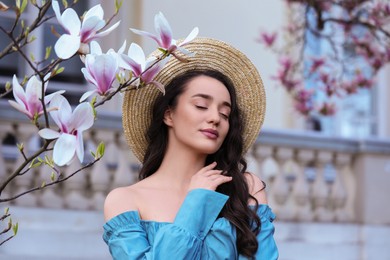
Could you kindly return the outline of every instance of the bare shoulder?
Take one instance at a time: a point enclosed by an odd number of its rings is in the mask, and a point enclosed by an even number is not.
[[[136,190],[134,187],[135,185],[124,187],[120,187],[113,190],[108,194],[105,200],[104,207],[104,214],[105,222],[116,216],[127,211],[138,211],[137,201],[136,196]]]
[[[264,183],[262,182],[260,178],[252,173],[246,172],[244,175],[246,178],[249,190],[249,193],[256,198],[259,204],[267,204],[266,194],[265,189]],[[254,200],[250,199],[248,203],[251,204],[255,204]]]

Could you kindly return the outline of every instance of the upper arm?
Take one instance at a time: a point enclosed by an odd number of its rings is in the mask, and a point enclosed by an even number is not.
[[[267,204],[266,191],[265,193],[264,185],[260,178],[255,175],[251,173],[247,172],[245,175],[249,190],[249,192],[252,196],[256,198],[259,204]],[[255,204],[254,200],[253,199],[249,199],[249,204]]]
[[[135,202],[134,196],[134,192],[128,187],[121,187],[113,190],[108,194],[105,200],[104,207],[104,215],[105,221],[107,221],[116,216],[127,211],[132,211],[130,210],[138,211],[138,208]]]

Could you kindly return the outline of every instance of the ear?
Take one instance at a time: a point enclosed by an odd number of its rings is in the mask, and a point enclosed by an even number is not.
[[[164,120],[163,118],[164,123],[168,126],[172,126],[173,124],[172,116],[172,112],[171,108],[168,108],[164,113]]]

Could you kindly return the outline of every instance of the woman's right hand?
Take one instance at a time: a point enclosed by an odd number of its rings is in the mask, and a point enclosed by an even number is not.
[[[215,191],[219,185],[228,182],[232,180],[232,176],[226,176],[221,173],[224,171],[214,169],[218,163],[214,162],[204,167],[195,174],[192,176],[191,181],[189,186],[189,190],[197,189],[199,188],[211,190]]]

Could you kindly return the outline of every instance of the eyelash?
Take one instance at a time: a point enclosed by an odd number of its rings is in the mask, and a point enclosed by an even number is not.
[[[195,107],[201,110],[205,110],[208,108],[206,107],[195,105]],[[229,116],[222,113],[219,114],[223,117],[223,118],[227,120],[228,118],[229,120]]]

